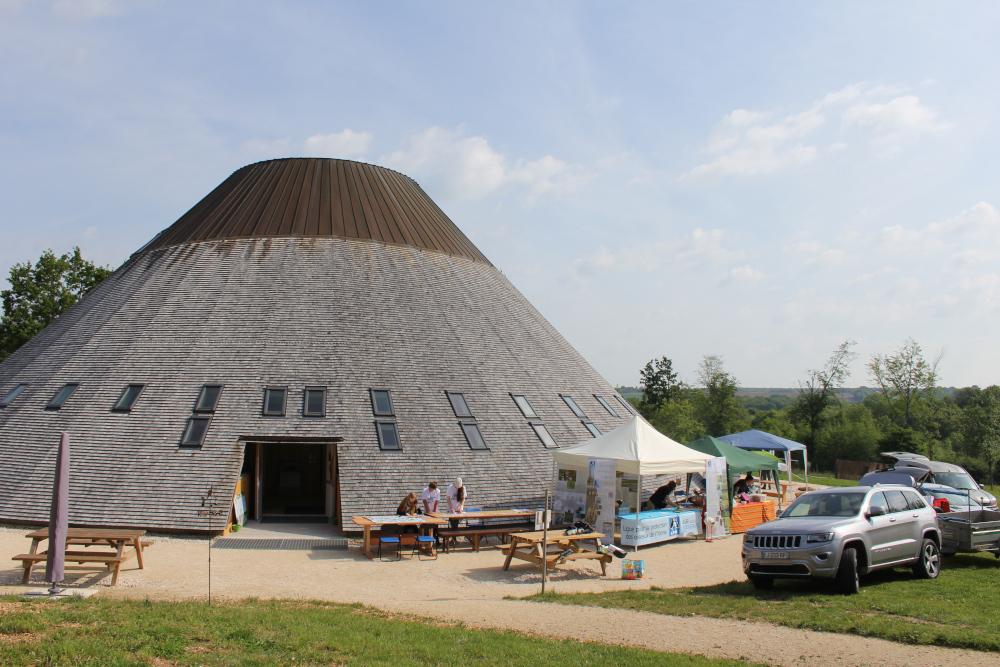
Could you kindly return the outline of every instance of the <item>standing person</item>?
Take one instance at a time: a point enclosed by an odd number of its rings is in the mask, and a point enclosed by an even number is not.
[[[431,481],[422,493],[422,498],[425,514],[433,513],[438,511],[440,496],[440,491],[435,481]]]
[[[649,503],[657,510],[665,509],[667,506],[676,507],[676,501],[674,497],[674,492],[677,485],[677,481],[673,480],[667,484],[658,488],[649,498]]]
[[[454,483],[449,485],[446,491],[446,496],[448,504],[448,512],[451,514],[460,514],[464,512],[464,504],[468,493],[467,489],[463,484],[463,480],[459,476]],[[456,518],[449,519],[452,530],[457,530],[460,520]]]

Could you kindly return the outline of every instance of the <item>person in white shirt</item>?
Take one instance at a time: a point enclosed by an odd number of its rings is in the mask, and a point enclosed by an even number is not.
[[[454,483],[449,485],[446,491],[446,496],[448,504],[448,510],[450,514],[459,514],[464,512],[464,504],[468,493],[467,488],[463,484],[463,480],[459,476]],[[450,519],[451,526],[453,530],[457,530],[459,525],[460,519]]]
[[[422,492],[422,498],[425,514],[427,514],[438,511],[440,496],[440,492],[435,481],[431,481],[428,485]]]

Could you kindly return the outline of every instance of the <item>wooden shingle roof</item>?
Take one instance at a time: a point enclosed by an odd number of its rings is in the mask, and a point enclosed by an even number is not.
[[[465,258],[489,264],[488,260],[412,179],[389,169],[352,161],[316,158],[289,158],[255,163],[238,170],[145,247],[143,251],[207,240],[256,237],[337,237],[375,241],[390,245],[403,245]]]

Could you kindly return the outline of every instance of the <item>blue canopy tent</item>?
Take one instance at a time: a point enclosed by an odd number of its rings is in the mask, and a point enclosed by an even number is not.
[[[787,469],[789,482],[791,482],[791,451],[802,451],[805,474],[805,483],[808,488],[808,458],[806,445],[759,430],[749,430],[738,433],[719,437],[718,439],[728,443],[740,449],[757,451],[783,452]]]

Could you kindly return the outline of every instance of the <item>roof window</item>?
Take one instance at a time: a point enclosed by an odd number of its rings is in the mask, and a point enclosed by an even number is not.
[[[394,416],[394,410],[389,390],[385,389],[370,389],[370,393],[373,411],[374,415],[379,416]]]
[[[376,427],[380,450],[401,450],[401,446],[398,434],[396,422],[391,421],[376,421]]]
[[[585,420],[583,423],[588,430],[595,438],[603,434],[601,432],[592,422],[586,421]]]
[[[619,417],[618,413],[614,410],[610,404],[601,396],[595,394],[594,396],[599,403],[611,414],[616,417]]]
[[[473,417],[472,413],[466,400],[463,393],[450,391],[446,394],[457,417]]]
[[[284,416],[287,394],[287,387],[266,387],[264,395],[263,415],[270,416]]]
[[[326,399],[326,387],[306,387],[304,392],[303,401],[303,416],[325,417]]]
[[[586,414],[582,410],[571,396],[563,394],[559,394],[577,417],[586,418]]]
[[[48,409],[60,409],[65,402],[73,393],[79,385],[78,383],[68,383],[57,392],[46,407]]]
[[[208,416],[191,416],[188,421],[183,434],[181,442],[181,446],[190,447],[202,447],[212,418]]]
[[[133,406],[138,399],[144,388],[145,384],[130,384],[125,387],[111,411],[126,412],[130,412]]]
[[[546,448],[554,448],[558,446],[551,434],[543,424],[532,423],[531,426],[540,440]]]
[[[216,409],[221,393],[223,386],[218,384],[204,384],[200,390],[194,411],[196,412],[213,413]]]
[[[636,414],[633,408],[625,398],[616,392],[615,396],[618,401],[622,406],[626,408],[630,414]]]
[[[28,385],[24,383],[18,385],[6,395],[6,396],[0,403],[0,407],[7,407]]]
[[[538,418],[538,416],[524,395],[510,394],[525,418]]]
[[[474,450],[489,450],[477,423],[462,423],[461,426],[470,448]]]

